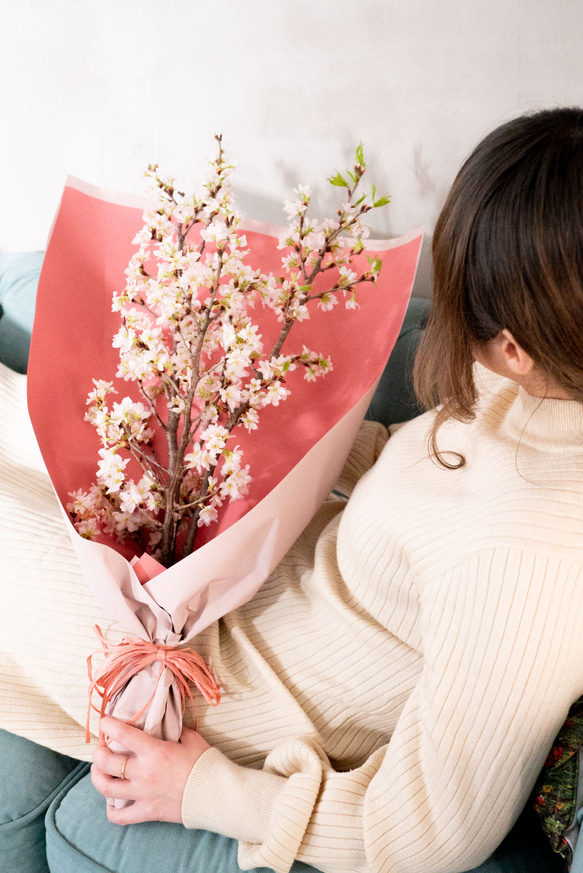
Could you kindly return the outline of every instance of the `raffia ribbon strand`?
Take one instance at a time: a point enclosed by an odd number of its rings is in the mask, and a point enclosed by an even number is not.
[[[172,646],[158,645],[142,639],[126,637],[117,644],[111,644],[106,640],[100,627],[96,625],[94,629],[101,643],[101,650],[107,660],[94,672],[93,668],[93,659],[98,652],[94,653],[87,658],[89,681],[89,704],[86,727],[86,742],[90,742],[90,720],[91,710],[98,712],[101,718],[105,715],[110,702],[127,684],[139,672],[157,661],[162,662],[174,675],[181,700],[182,712],[187,698],[194,702],[190,686],[194,685],[210,705],[217,705],[220,701],[220,690],[216,680],[200,655],[192,649],[180,649]],[[164,672],[160,670],[151,698],[130,720],[130,724],[136,723],[150,705],[155,696],[158,684]],[[92,699],[95,693],[102,699],[99,707],[93,704]]]

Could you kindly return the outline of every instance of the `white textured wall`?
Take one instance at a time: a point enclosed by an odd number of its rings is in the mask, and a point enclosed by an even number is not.
[[[299,181],[321,192],[318,205],[329,214],[335,200],[325,176],[350,160],[357,142],[364,140],[371,180],[394,196],[392,206],[374,222],[377,236],[397,235],[422,224],[431,230],[445,193],[462,158],[483,134],[504,119],[535,107],[583,102],[582,0],[163,0],[1,0],[0,49],[1,176],[0,251],[43,248],[64,181],[69,173],[106,187],[139,192],[143,167],[154,159],[187,186],[198,179],[202,162],[211,151],[213,131],[222,131],[231,154],[239,161],[236,182],[242,208],[249,216],[281,222],[280,202]],[[429,282],[426,257],[418,279],[417,292],[427,293]]]

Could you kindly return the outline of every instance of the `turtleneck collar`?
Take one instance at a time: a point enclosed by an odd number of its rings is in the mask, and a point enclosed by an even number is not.
[[[577,401],[552,399],[533,396],[520,387],[509,410],[506,422],[507,426],[520,441],[541,449],[554,450],[571,447],[583,449],[583,404]]]
[[[562,400],[537,397],[530,394],[515,382],[495,374],[476,363],[474,369],[474,376],[479,396],[478,410],[481,408],[486,418],[487,426],[503,432],[513,441],[543,451],[561,451],[569,447],[583,450],[583,404],[573,400]]]

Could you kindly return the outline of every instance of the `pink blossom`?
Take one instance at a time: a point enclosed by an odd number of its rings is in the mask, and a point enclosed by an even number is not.
[[[210,469],[214,462],[214,456],[207,448],[197,444],[190,453],[185,454],[184,458],[184,462],[187,467],[201,473],[205,470],[210,470]]]
[[[94,539],[100,532],[99,521],[94,517],[78,522],[76,525],[77,532],[84,538],[90,540]]]
[[[216,506],[207,505],[202,508],[197,522],[198,526],[208,526],[212,523],[216,521],[218,517],[218,512]]]
[[[216,219],[207,225],[205,229],[200,232],[202,239],[208,242],[215,242],[219,244],[229,238],[229,231],[224,221]]]
[[[243,426],[249,431],[254,430],[258,428],[259,415],[256,409],[250,408],[241,416],[240,420]]]
[[[345,287],[353,284],[357,278],[357,274],[352,271],[346,266],[342,266],[339,270],[340,275],[338,283],[341,287]]]
[[[97,479],[105,487],[108,494],[113,494],[118,492],[124,480],[124,476],[123,471],[129,462],[129,458],[123,459],[115,452],[115,449],[107,449],[103,448],[98,451],[101,459],[98,463]]]
[[[201,440],[203,440],[207,450],[213,453],[221,451],[224,447],[230,433],[224,427],[214,424],[210,424],[201,434]]]
[[[221,398],[227,405],[230,410],[234,410],[238,408],[244,400],[246,392],[239,386],[232,384],[225,389],[221,389],[220,394]]]
[[[320,308],[324,311],[328,311],[334,308],[338,301],[337,295],[326,291],[321,297],[318,303],[319,308]]]
[[[273,382],[267,387],[262,406],[263,404],[265,406],[269,405],[278,406],[280,402],[284,400],[292,393],[279,382]]]
[[[246,465],[245,468],[235,470],[224,478],[220,485],[220,495],[233,500],[238,499],[245,495],[248,491],[251,480],[249,473],[249,465]]]

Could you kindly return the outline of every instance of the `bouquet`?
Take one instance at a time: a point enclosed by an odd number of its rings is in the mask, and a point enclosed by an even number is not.
[[[140,395],[138,402],[127,396],[108,407],[108,395],[118,393],[112,382],[94,378],[86,418],[95,426],[101,443],[96,481],[88,491],[76,490],[67,506],[79,534],[92,540],[102,531],[121,540],[133,540],[167,567],[193,552],[199,528],[216,522],[222,506],[247,494],[252,475],[236,437],[242,427],[249,432],[258,428],[262,409],[279,405],[289,396],[290,373],[299,368],[307,381],[314,381],[333,368],[330,358],[304,346],[288,352],[289,339],[294,325],[309,318],[311,309],[330,310],[343,298],[347,309],[357,308],[356,289],[364,283],[375,282],[382,266],[379,256],[368,256],[365,272],[352,272],[353,257],[362,251],[368,230],[361,220],[369,210],[386,205],[388,197],[356,197],[365,168],[361,146],[348,181],[339,173],[330,181],[347,189],[347,198],[334,220],[317,223],[308,214],[310,191],[305,185],[296,189],[297,199],[284,204],[292,223],[280,237],[282,275],[265,274],[248,263],[249,248],[233,205],[228,176],[233,167],[225,158],[221,136],[217,137],[218,150],[202,192],[188,197],[152,165],[145,174],[152,182],[156,197],[144,216],[145,224],[133,241],[139,247],[127,267],[127,287],[113,298],[113,310],[120,313],[120,327],[112,340],[120,355],[116,379],[137,384]],[[278,328],[268,350],[253,315],[256,306],[272,309]],[[140,479],[130,478],[126,467],[133,462]]]
[[[180,737],[184,701],[194,683],[212,704],[220,700],[219,681],[186,643],[212,622],[251,598],[333,488],[399,331],[414,277],[422,234],[389,242],[369,241],[362,218],[388,199],[361,193],[364,159],[360,146],[352,169],[329,180],[346,194],[333,220],[315,222],[309,215],[310,192],[301,185],[285,207],[291,225],[283,229],[238,219],[228,181],[232,169],[219,138],[209,177],[198,192],[188,197],[152,166],[147,173],[156,197],[149,203],[106,193],[72,179],[66,186],[41,273],[28,373],[29,410],[43,457],[60,501],[84,575],[102,609],[132,635],[114,647],[101,637],[105,661],[91,683],[101,698],[100,708],[167,740]]]

